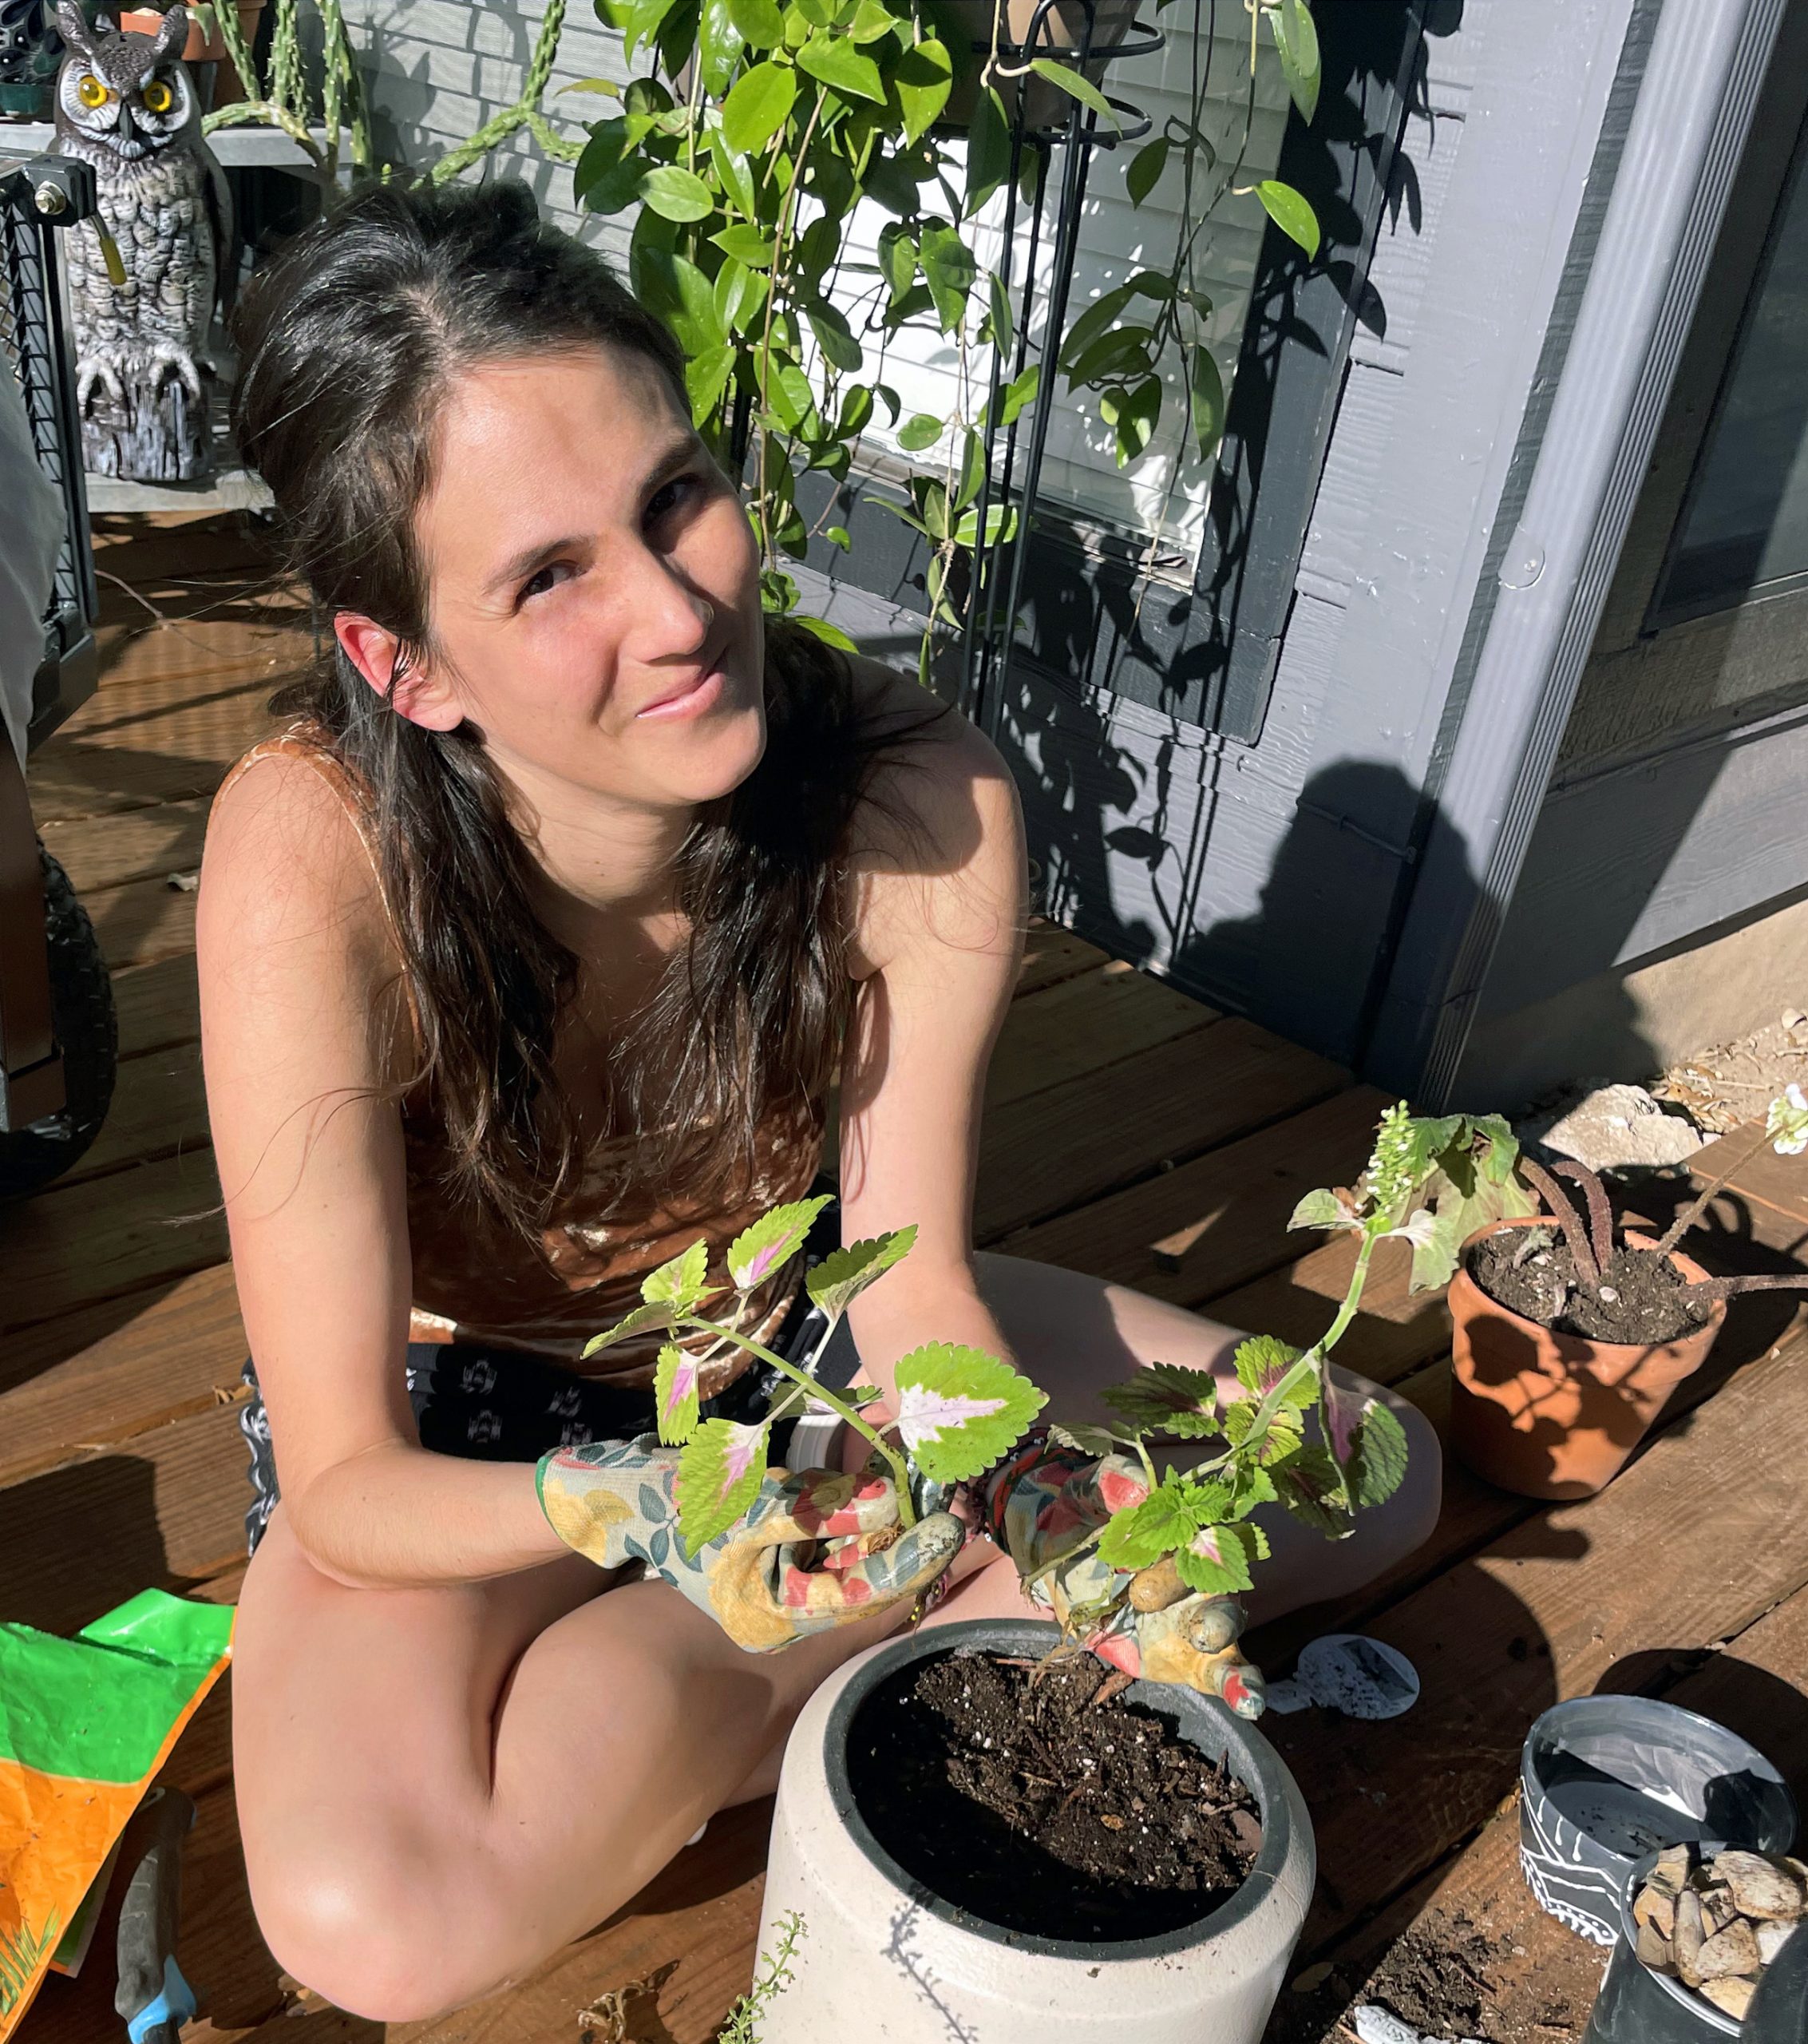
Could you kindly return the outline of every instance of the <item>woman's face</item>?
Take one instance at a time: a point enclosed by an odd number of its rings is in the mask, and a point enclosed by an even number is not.
[[[444,727],[468,718],[506,773],[538,794],[559,784],[645,808],[686,809],[729,792],[751,773],[765,746],[762,630],[754,539],[736,493],[704,449],[660,370],[635,353],[598,347],[582,353],[483,366],[460,377],[440,415],[433,486],[417,515],[417,533],[429,582],[431,652],[418,664],[408,713]]]

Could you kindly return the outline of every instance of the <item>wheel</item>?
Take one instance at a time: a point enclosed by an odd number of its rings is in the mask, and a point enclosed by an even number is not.
[[[62,1057],[66,1104],[62,1112],[15,1131],[0,1133],[0,1199],[34,1192],[73,1167],[91,1145],[103,1123],[113,1091],[117,1056],[117,1026],[110,980],[89,920],[58,862],[40,846],[45,888],[53,1027]]]

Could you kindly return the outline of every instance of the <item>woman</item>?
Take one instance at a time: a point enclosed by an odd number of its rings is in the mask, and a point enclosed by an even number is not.
[[[826,1671],[907,1617],[960,1541],[948,1517],[847,1570],[792,1572],[805,1594],[765,1597],[752,1630],[676,1570],[624,1572],[587,1485],[670,1473],[647,1448],[650,1353],[629,1342],[576,1371],[584,1340],[633,1302],[642,1274],[701,1236],[715,1257],[754,1212],[807,1192],[818,1164],[827,1085],[841,1073],[841,1231],[850,1240],[916,1222],[916,1249],[850,1315],[862,1375],[885,1387],[889,1360],[932,1338],[1015,1356],[1069,1416],[1142,1360],[1216,1365],[1234,1337],[1193,1315],[1069,1273],[971,1253],[969,1215],[983,1079],[1019,961],[1026,863],[1011,781],[991,746],[905,682],[761,619],[757,559],[742,507],[690,426],[676,347],[587,251],[541,225],[519,186],[424,196],[373,192],[300,240],[250,296],[235,426],[334,637],[330,660],[293,698],[294,729],[240,763],[214,808],[200,897],[200,949],[208,1096],[250,1346],[255,1543],[236,1636],[235,1772],[253,1900],[278,1959],[339,2006],[378,2019],[429,2016],[514,1978],[627,1899],[720,1806],[769,1789],[786,1726]],[[1278,1530],[1262,1608],[1271,1612],[1359,1582],[1422,1538],[1437,1507],[1435,1440],[1400,1408],[1413,1440],[1410,1484],[1337,1549]],[[771,1486],[763,1508],[841,1512],[830,1531],[884,1514],[884,1487],[813,1475]],[[1013,1570],[981,1539],[957,1563],[951,1614],[1021,1609]],[[795,1356],[811,1338],[793,1266],[748,1305],[747,1331]],[[1208,1613],[1165,1634],[1181,1678],[1223,1686],[1234,1627]],[[703,1372],[713,1412],[756,1413],[768,1387],[719,1356]],[[1057,1468],[1078,1495],[1099,1472]]]

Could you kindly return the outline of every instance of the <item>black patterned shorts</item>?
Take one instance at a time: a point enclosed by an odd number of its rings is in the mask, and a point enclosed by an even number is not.
[[[536,1462],[551,1448],[603,1440],[627,1440],[656,1428],[652,1392],[580,1377],[557,1361],[524,1350],[455,1342],[408,1345],[405,1364],[407,1388],[422,1446],[431,1452],[493,1462]],[[241,1371],[250,1395],[239,1410],[239,1427],[249,1448],[252,1500],[245,1518],[248,1549],[255,1552],[279,1496],[268,1417],[251,1360]],[[757,1363],[701,1408],[702,1415],[750,1423],[768,1410],[781,1379],[769,1365]],[[801,1289],[770,1347],[789,1362],[804,1362],[821,1337],[825,1318]],[[833,1388],[853,1383],[858,1357],[844,1319],[825,1354],[818,1377]],[[819,1216],[805,1246],[805,1264],[812,1266],[840,1244],[840,1203],[834,1200]],[[773,1459],[782,1463],[791,1422],[774,1431]]]

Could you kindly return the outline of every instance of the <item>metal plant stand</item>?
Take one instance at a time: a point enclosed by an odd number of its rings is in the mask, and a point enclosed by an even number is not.
[[[1009,368],[995,347],[987,417],[997,418],[1003,386],[1023,373],[1029,359],[1031,324],[1039,309],[1035,267],[1043,234],[1052,233],[1054,252],[1042,320],[1042,375],[1035,401],[1007,429],[991,428],[984,434],[985,475],[976,502],[975,545],[963,612],[960,707],[995,735],[1015,660],[1019,608],[1039,487],[1059,351],[1064,333],[1090,159],[1094,149],[1114,149],[1146,135],[1153,120],[1132,104],[1105,94],[1121,124],[1115,132],[1100,132],[1097,112],[1070,98],[1066,121],[1055,125],[1028,125],[1033,88],[1050,90],[1032,75],[1019,80],[1011,124],[1010,176],[1005,185],[1002,271],[1013,306],[1015,342]],[[1164,33],[1138,22],[1125,39],[1094,53],[1098,0],[1038,0],[1023,43],[999,43],[999,57],[1012,67],[1046,57],[1078,70],[1153,52],[1165,46]],[[1011,539],[988,547],[984,540],[991,507],[1016,504],[1016,530]],[[1057,46],[1050,30],[1057,6],[1069,18],[1076,5],[1082,15],[1079,41],[1071,46]],[[1027,150],[1038,160],[1034,202],[1023,201],[1022,172]],[[1016,234],[1020,210],[1029,213],[1021,279],[1016,277]],[[1056,152],[1061,152],[1058,185],[1051,210],[1048,196]],[[1030,429],[1019,473],[1019,432],[1027,418]],[[975,53],[990,57],[991,43],[975,40]]]

